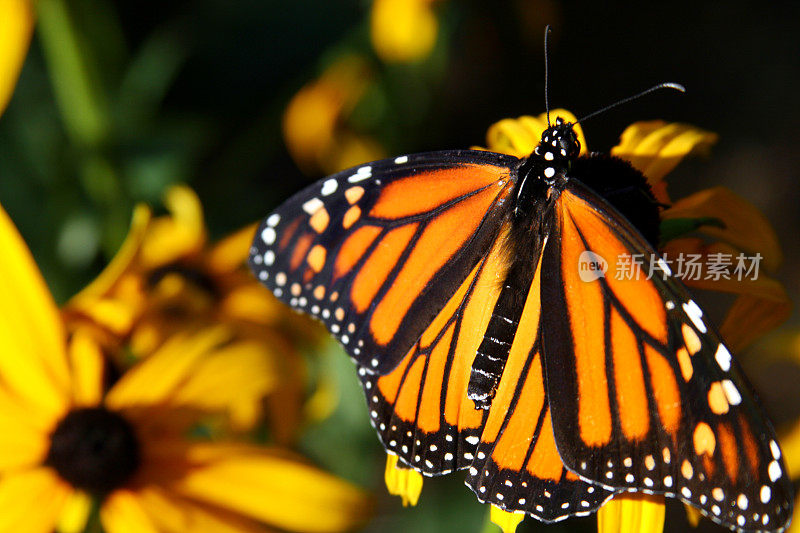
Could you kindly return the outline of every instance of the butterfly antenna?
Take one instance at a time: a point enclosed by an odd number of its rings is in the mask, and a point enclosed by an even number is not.
[[[547,25],[545,29],[544,38],[544,54],[545,76],[544,90],[545,102],[546,113],[548,128],[550,127],[549,103],[548,94],[548,76],[549,72],[548,63],[548,35],[551,30],[550,25]]]
[[[685,88],[681,84],[669,82],[659,84],[634,95],[618,101],[600,109],[583,117],[575,123],[582,123],[586,120],[611,109],[618,106],[634,100],[653,92],[663,89],[673,89],[684,93],[686,92]]]

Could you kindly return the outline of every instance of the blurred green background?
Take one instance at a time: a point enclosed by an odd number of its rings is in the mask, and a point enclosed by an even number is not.
[[[685,95],[663,92],[614,110],[585,124],[590,148],[605,151],[616,143],[619,133],[631,122],[654,118],[691,123],[721,135],[711,157],[684,162],[669,178],[673,198],[713,185],[725,185],[754,202],[774,224],[785,250],[785,264],[778,276],[796,302],[800,296],[800,201],[799,172],[800,3],[672,2],[658,4],[539,1],[438,1],[432,5],[439,26],[434,50],[414,62],[389,62],[376,55],[370,41],[370,1],[170,1],[40,0],[36,32],[13,99],[0,121],[0,201],[24,235],[57,298],[62,302],[93,278],[113,254],[127,231],[132,206],[141,200],[156,205],[170,183],[189,182],[203,201],[211,236],[217,238],[261,217],[296,190],[324,175],[323,165],[298,166],[283,143],[282,116],[293,96],[343,57],[354,54],[365,64],[365,90],[337,119],[337,127],[357,134],[388,155],[483,144],[487,126],[502,118],[543,112],[543,27],[552,24],[550,104],[584,114],[656,83],[673,80],[688,87]],[[336,377],[342,398],[332,418],[307,430],[302,451],[331,470],[370,488],[379,499],[378,512],[368,531],[482,531],[487,511],[462,484],[461,474],[426,481],[418,508],[404,509],[382,486],[384,455],[370,426],[351,363],[334,346],[320,371]],[[781,355],[800,356],[800,322],[796,312],[785,326],[744,354],[743,361],[778,426],[800,415],[797,387],[800,368]],[[519,531],[593,531],[593,516],[545,528],[528,518]],[[687,526],[681,505],[669,502],[666,530],[682,532]],[[707,522],[700,530],[719,530]]]

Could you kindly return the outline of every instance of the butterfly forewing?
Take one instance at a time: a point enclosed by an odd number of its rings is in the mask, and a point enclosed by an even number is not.
[[[479,261],[496,237],[507,210],[502,208],[513,184],[509,172],[518,159],[482,151],[452,151],[406,156],[377,162],[338,173],[301,191],[266,218],[258,230],[250,256],[250,264],[259,279],[283,301],[322,320],[349,353],[368,372],[387,373],[399,363]]]
[[[675,495],[718,522],[747,530],[776,530],[785,525],[791,516],[791,489],[774,432],[735,361],[680,282],[672,277],[669,267],[612,207],[581,185],[571,181],[557,202],[551,235],[544,252],[542,294],[549,310],[543,314],[543,347],[547,386],[557,447],[564,464],[583,478],[613,488]],[[606,273],[586,268],[587,250],[596,264],[607,261]],[[642,258],[644,267],[621,267],[632,255]]]

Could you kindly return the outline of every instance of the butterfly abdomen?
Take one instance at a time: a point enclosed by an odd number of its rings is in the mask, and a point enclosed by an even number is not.
[[[506,245],[506,257],[510,264],[505,278],[502,283],[501,291],[492,311],[491,317],[472,365],[467,397],[474,402],[476,409],[489,409],[503,373],[534,276],[546,230],[540,225],[543,218],[542,211],[547,205],[544,188],[538,187],[539,182],[534,181],[528,189],[532,196],[522,198],[517,196],[517,202],[525,203],[512,220],[511,228]]]
[[[488,409],[493,399],[511,349],[529,287],[533,277],[533,271],[528,272],[521,268],[512,268],[503,285],[482,341],[478,349],[472,365],[470,379],[468,386],[468,398],[474,402],[476,409]]]

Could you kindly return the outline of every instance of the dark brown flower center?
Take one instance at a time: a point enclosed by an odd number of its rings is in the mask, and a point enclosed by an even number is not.
[[[76,409],[70,412],[60,421],[51,435],[51,444],[45,463],[55,469],[62,478],[76,488],[84,490],[98,497],[104,496],[125,484],[137,470],[140,464],[140,447],[133,428],[130,423],[120,415],[101,407]]]
[[[159,282],[170,274],[176,274],[181,276],[188,282],[215,298],[218,296],[218,291],[213,280],[204,272],[199,269],[189,265],[185,265],[176,263],[172,263],[158,268],[152,271],[147,278],[147,283],[151,288],[156,286]]]

